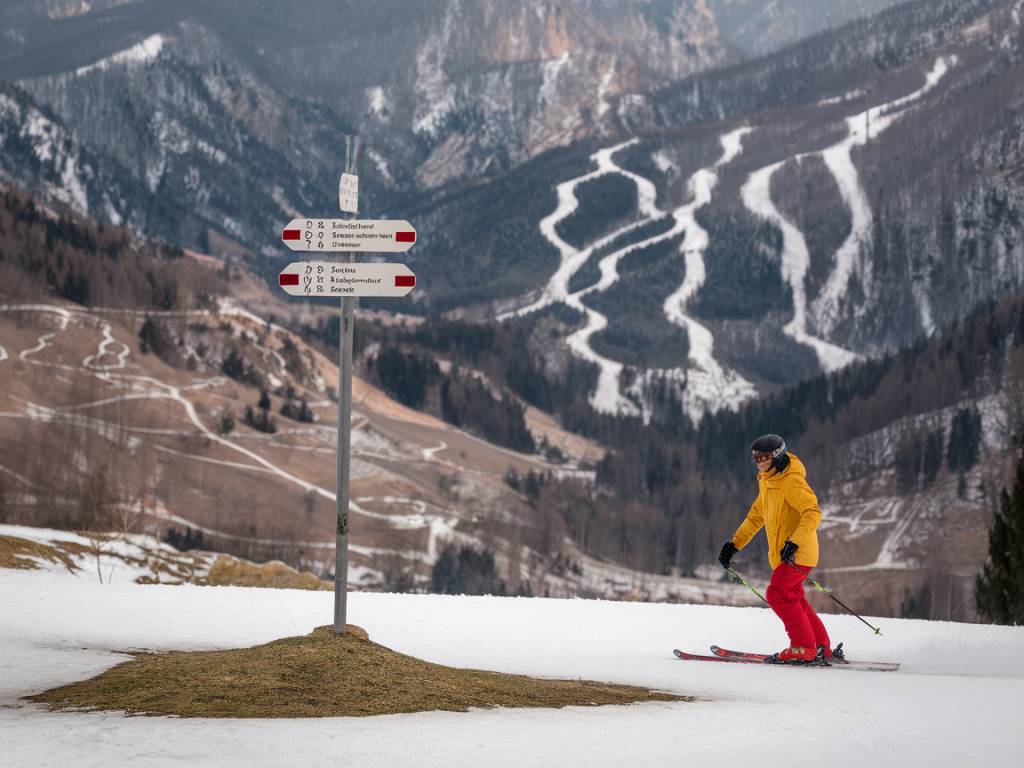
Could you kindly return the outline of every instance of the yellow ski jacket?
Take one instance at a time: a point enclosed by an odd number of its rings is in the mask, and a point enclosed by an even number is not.
[[[772,468],[767,472],[758,472],[759,494],[751,506],[745,519],[736,531],[732,539],[733,544],[741,551],[761,528],[765,528],[768,545],[769,560],[773,570],[781,564],[781,548],[787,539],[799,545],[794,558],[798,565],[812,567],[818,565],[819,549],[816,531],[821,519],[817,497],[806,481],[806,471],[802,462],[794,455],[789,453],[790,463],[784,472],[776,473]]]

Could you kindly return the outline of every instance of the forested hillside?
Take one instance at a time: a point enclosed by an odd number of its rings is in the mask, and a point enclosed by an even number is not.
[[[224,276],[215,268],[187,256],[181,248],[142,240],[124,228],[99,225],[69,211],[58,213],[43,207],[32,197],[25,193],[0,187],[0,297],[10,301],[29,301],[59,297],[82,305],[143,310],[177,310],[212,307],[226,288]]]
[[[493,373],[531,371],[527,378],[507,374],[504,383],[525,400],[553,410],[567,427],[600,440],[612,450],[598,466],[596,489],[549,477],[538,479],[530,501],[585,550],[646,571],[695,573],[714,562],[718,547],[737,526],[757,490],[748,445],[760,433],[779,432],[808,465],[810,481],[826,506],[825,553],[833,537],[845,534],[828,528],[829,514],[848,517],[851,490],[865,506],[885,496],[912,501],[934,495],[942,498],[942,513],[918,520],[914,534],[892,544],[894,561],[900,568],[924,568],[918,547],[941,536],[942,527],[958,517],[968,550],[956,553],[957,573],[983,548],[987,521],[1003,482],[1007,453],[1024,426],[1024,295],[1018,294],[978,309],[961,322],[907,348],[832,374],[813,378],[739,409],[706,416],[695,429],[687,423],[669,390],[659,412],[663,417],[645,426],[641,420],[597,415],[585,405],[585,390],[572,398],[545,395],[557,378],[543,368],[543,335],[509,336],[514,326],[493,327],[429,322],[414,332],[391,334],[395,340]],[[855,556],[841,542],[830,545],[833,567],[872,558],[884,542],[868,538]],[[869,596],[876,611],[900,613],[905,595]],[[747,566],[755,571],[763,567],[760,556],[752,555]],[[969,603],[959,608],[965,618],[975,614]]]

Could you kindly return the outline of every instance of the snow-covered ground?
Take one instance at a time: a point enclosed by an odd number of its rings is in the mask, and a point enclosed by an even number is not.
[[[882,673],[681,662],[671,656],[673,646],[702,652],[712,643],[764,651],[780,648],[785,639],[776,619],[764,609],[594,601],[353,593],[348,597],[348,620],[367,629],[375,642],[421,658],[450,665],[550,677],[576,677],[636,684],[698,697],[693,703],[653,703],[617,707],[439,712],[346,719],[217,720],[131,717],[116,713],[54,713],[19,700],[24,695],[94,675],[125,659],[116,650],[214,649],[247,646],[301,633],[331,622],[333,595],[314,592],[88,582],[59,572],[0,571],[0,754],[9,766],[444,766],[724,766],[966,766],[1011,764],[1024,748],[1019,703],[1024,693],[1024,629],[877,618],[885,636],[877,638],[850,616],[826,616],[826,625],[853,657],[901,661],[901,672]]]

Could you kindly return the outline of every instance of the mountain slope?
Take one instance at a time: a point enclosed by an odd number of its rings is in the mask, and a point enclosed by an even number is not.
[[[707,0],[707,4],[724,36],[745,52],[754,55],[768,53],[829,28],[837,27],[852,19],[867,16],[897,4],[903,0],[781,0]]]
[[[19,32],[21,40],[0,57],[0,77],[17,81],[50,106],[91,144],[124,161],[126,150],[97,123],[97,111],[130,125],[159,111],[175,114],[192,81],[209,81],[211,68],[228,80],[220,89],[240,80],[259,102],[298,100],[325,111],[315,122],[347,126],[368,138],[371,160],[386,187],[433,187],[449,179],[476,176],[603,130],[611,97],[632,90],[642,90],[724,61],[729,54],[701,0],[685,0],[666,10],[656,3],[591,2],[584,5],[550,0],[540,5],[517,2],[446,2],[410,7],[396,0],[373,3],[312,3],[297,15],[290,4],[276,0],[257,9],[236,0],[167,3],[139,0],[107,9],[96,9],[73,17],[26,24]],[[148,62],[168,84],[154,89],[147,78],[116,72],[141,57],[132,52],[148,45]],[[288,132],[259,137],[276,149],[287,149]],[[116,86],[128,102],[110,102],[108,95]],[[145,143],[151,151],[165,143],[154,137]],[[292,158],[295,171],[307,170],[301,158]],[[312,143],[323,151],[326,137]]]
[[[649,413],[649,391],[657,378],[673,385],[693,418],[735,400],[737,393],[767,390],[898,347],[953,321],[983,301],[1021,285],[1024,272],[1021,225],[1024,203],[1016,177],[1024,159],[1020,142],[1022,31],[1017,3],[939,4],[917,3],[817,38],[788,51],[731,70],[696,77],[659,95],[648,112],[638,101],[623,101],[619,113],[628,127],[648,133],[627,144],[609,144],[591,156],[598,167],[552,180],[564,196],[537,228],[554,221],[556,231],[546,236],[560,253],[545,284],[497,307],[505,318],[560,301],[586,314],[584,328],[565,342],[602,366],[607,383],[594,405],[610,412]],[[576,188],[608,173],[631,179],[647,204],[646,223],[670,215],[676,224],[641,242],[621,242],[609,250],[597,235],[578,247],[557,237],[557,224],[569,215],[587,221],[588,207],[577,199]],[[725,121],[689,125],[692,120],[734,112],[740,102],[749,111]],[[597,266],[603,278],[596,283],[576,279]],[[671,327],[685,331],[686,340],[665,341]],[[665,364],[667,344],[678,350],[677,362]],[[607,214],[589,210],[590,221],[604,222]],[[638,224],[624,221],[621,234]]]

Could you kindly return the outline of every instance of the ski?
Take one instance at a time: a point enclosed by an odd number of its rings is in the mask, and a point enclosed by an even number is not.
[[[767,659],[768,655],[759,653],[735,651],[724,649],[716,645],[711,645],[711,652],[718,657],[727,658],[740,658],[751,661],[758,661],[763,662]]]
[[[713,655],[692,654],[675,648],[673,652],[676,657],[682,660],[688,660],[732,663],[755,663],[762,664],[765,662],[741,657],[732,657]]]
[[[764,654],[732,652],[732,655],[706,655],[689,653],[675,648],[672,653],[680,660],[687,660],[739,664],[752,664],[767,665]],[[769,666],[826,668],[868,671],[896,671],[900,668],[900,663],[880,662],[865,662],[851,661],[830,663],[823,661],[809,664],[773,664]]]
[[[865,662],[864,661],[831,659],[824,665],[854,669],[878,671],[897,671],[900,667],[900,663],[892,662]],[[769,655],[749,652],[734,651],[722,648],[713,644],[710,649],[716,658],[751,663],[765,663]]]

